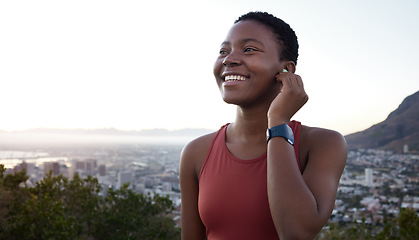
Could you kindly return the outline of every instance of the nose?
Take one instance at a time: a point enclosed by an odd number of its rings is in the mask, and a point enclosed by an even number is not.
[[[231,53],[227,55],[224,59],[222,63],[223,65],[227,67],[231,67],[236,66],[241,64],[240,60],[235,55]]]

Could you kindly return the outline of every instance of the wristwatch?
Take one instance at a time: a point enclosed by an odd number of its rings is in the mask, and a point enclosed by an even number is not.
[[[293,146],[294,144],[294,136],[291,128],[286,124],[281,124],[283,125],[280,125],[267,129],[267,141],[268,143],[270,139],[276,137],[281,137],[283,138],[289,143]]]

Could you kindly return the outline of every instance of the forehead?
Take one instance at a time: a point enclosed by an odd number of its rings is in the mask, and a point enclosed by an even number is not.
[[[266,26],[254,20],[243,20],[233,25],[228,33],[226,37],[226,42],[233,43],[236,41],[240,41],[243,39],[254,39],[266,45],[273,45],[278,48],[278,44],[275,36],[271,30]]]

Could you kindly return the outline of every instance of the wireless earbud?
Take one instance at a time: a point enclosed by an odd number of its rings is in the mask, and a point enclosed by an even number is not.
[[[288,72],[286,68],[285,69],[284,67],[283,72]]]

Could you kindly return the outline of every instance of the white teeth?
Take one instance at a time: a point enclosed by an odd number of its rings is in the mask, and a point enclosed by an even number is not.
[[[225,81],[243,81],[247,79],[243,76],[237,75],[227,75],[229,76],[225,76]]]

